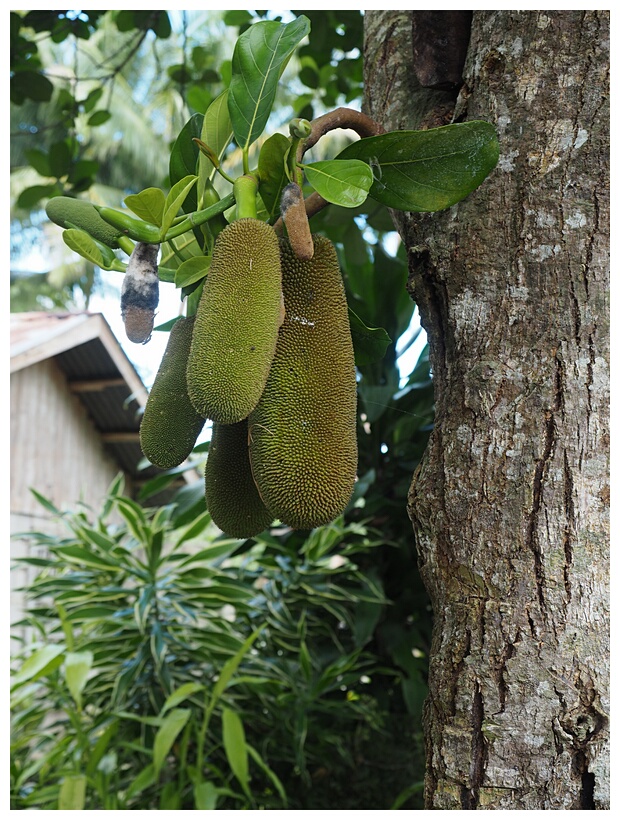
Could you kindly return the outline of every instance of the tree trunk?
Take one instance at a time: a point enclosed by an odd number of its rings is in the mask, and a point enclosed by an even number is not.
[[[609,809],[608,713],[609,643],[608,551],[609,539],[609,108],[609,13],[605,11],[475,11],[469,19],[452,12],[366,12],[366,112],[389,130],[427,127],[454,121],[482,119],[495,124],[502,148],[498,167],[479,189],[457,206],[436,215],[393,215],[410,255],[410,286],[429,338],[436,402],[436,425],[424,458],[411,484],[409,505],[422,575],[434,607],[434,634],[425,717],[427,745],[426,806],[437,809]],[[461,88],[442,67],[470,35]]]

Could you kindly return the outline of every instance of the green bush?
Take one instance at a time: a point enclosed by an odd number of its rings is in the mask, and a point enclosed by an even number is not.
[[[388,716],[375,692],[399,686],[399,670],[383,666],[370,647],[375,626],[388,605],[376,573],[359,569],[382,541],[362,523],[335,523],[311,532],[266,533],[251,542],[222,537],[205,511],[188,525],[176,526],[173,506],[147,510],[123,496],[121,479],[114,482],[101,514],[58,511],[43,497],[40,502],[65,524],[66,538],[31,532],[28,537],[47,550],[47,558],[23,559],[40,569],[27,592],[31,605],[25,621],[35,637],[14,662],[12,685],[11,809],[102,809],[309,808],[333,799],[349,806],[353,795],[342,793],[342,781],[367,767],[378,737],[387,748],[390,736],[383,726]],[[371,797],[382,805],[359,807],[388,808],[413,780],[411,770],[397,767],[389,779],[391,788]],[[413,745],[408,736],[402,748]]]

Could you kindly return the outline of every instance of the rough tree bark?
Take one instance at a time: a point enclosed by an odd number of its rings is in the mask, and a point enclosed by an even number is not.
[[[609,13],[604,11],[475,11],[469,18],[450,12],[366,12],[365,60],[366,112],[389,130],[420,128],[479,118],[495,123],[501,146],[500,164],[479,190],[449,211],[432,215],[393,215],[410,254],[410,286],[429,338],[436,399],[436,425],[426,454],[412,481],[409,506],[423,578],[433,602],[434,632],[425,720],[427,743],[426,806],[438,809],[609,809],[608,713],[609,628],[608,565],[609,525],[609,228]],[[460,82],[440,64],[456,60],[457,44],[470,39]]]

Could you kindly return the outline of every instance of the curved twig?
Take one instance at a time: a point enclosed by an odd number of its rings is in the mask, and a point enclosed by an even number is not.
[[[368,116],[356,110],[344,107],[340,107],[312,121],[312,128],[310,136],[298,146],[297,162],[301,162],[304,154],[318,142],[321,137],[330,131],[337,129],[349,129],[355,131],[360,138],[375,136],[385,133],[385,129],[378,123]],[[307,217],[312,217],[330,203],[314,191],[305,201],[305,206]],[[283,232],[283,222],[280,217],[273,227],[280,236]]]

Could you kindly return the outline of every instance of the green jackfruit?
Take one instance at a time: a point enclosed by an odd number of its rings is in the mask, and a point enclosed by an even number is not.
[[[181,317],[173,324],[165,351],[146,404],[140,428],[140,442],[143,453],[153,464],[163,469],[170,469],[179,465],[189,456],[206,420],[197,414],[187,396],[186,373],[186,364],[191,341],[194,317]]]
[[[298,260],[288,240],[281,241],[283,289],[286,311],[269,377],[259,403],[248,419],[250,461],[254,478],[262,499],[274,516],[293,528],[304,529],[327,524],[344,511],[352,493],[357,465],[356,412],[356,375],[346,298],[335,249],[329,239],[314,235],[314,257],[310,260]]]
[[[243,420],[257,404],[265,384],[275,349],[281,316],[281,276],[278,238],[270,225],[256,219],[244,218],[231,223],[218,234],[215,242],[211,264],[198,307],[187,369],[188,392],[191,400],[198,413],[220,423],[231,424]]]
[[[49,200],[46,206],[46,212],[49,219],[58,225],[66,229],[74,227],[84,230],[93,238],[113,249],[120,248],[118,238],[122,232],[105,222],[91,203],[84,200],[80,200],[70,197],[58,196]]]
[[[205,469],[205,497],[207,509],[216,525],[230,537],[249,538],[261,532],[271,524],[273,517],[263,504],[253,480],[248,455],[248,425],[246,420],[230,425],[214,423],[209,451]]]

